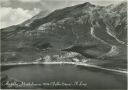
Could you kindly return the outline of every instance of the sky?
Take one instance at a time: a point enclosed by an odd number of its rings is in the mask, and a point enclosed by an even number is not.
[[[88,2],[93,3],[91,4],[102,5],[117,4],[125,0],[0,0],[0,28],[4,28],[9,26],[19,24],[26,20],[31,18],[36,15],[41,11],[46,11],[51,12],[55,10],[56,9],[58,9],[71,6],[74,5],[83,3]]]

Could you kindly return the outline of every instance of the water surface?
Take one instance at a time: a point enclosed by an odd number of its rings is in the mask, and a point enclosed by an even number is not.
[[[82,85],[73,85],[69,87],[68,88],[80,88],[97,89],[123,89],[127,87],[126,80],[126,75],[122,73],[118,73],[114,72],[106,71],[98,69],[91,68],[83,66],[70,65],[66,64],[61,65],[55,64],[56,65],[49,64],[43,65],[23,65],[14,67],[2,72],[4,74],[8,75],[8,77],[14,78],[21,81],[26,82],[42,83],[51,82],[67,83],[74,83],[78,82]],[[66,88],[68,87],[63,86],[59,86],[55,87],[56,86],[49,86],[52,88]],[[85,85],[86,82],[87,86],[83,86]]]

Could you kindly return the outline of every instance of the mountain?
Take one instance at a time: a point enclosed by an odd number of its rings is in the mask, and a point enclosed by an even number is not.
[[[127,46],[127,7],[126,9],[127,5],[123,2],[120,4],[115,6],[111,5],[107,6],[97,6],[92,4],[88,2],[85,3],[69,7],[62,9],[55,10],[55,11],[45,16],[46,17],[39,15],[33,17],[39,17],[37,18],[33,18],[27,21],[23,24],[23,23],[18,25],[9,27],[7,28],[1,29],[2,55],[2,62],[11,62],[24,61],[28,62],[29,61],[33,61],[39,58],[43,58],[47,56],[49,56],[53,59],[55,55],[64,56],[68,54],[66,53],[70,53],[74,52],[79,54],[72,57],[66,57],[69,59],[58,59],[61,60],[67,60],[69,61],[75,57],[76,58],[81,57],[80,62],[84,59],[92,59],[92,62],[95,62],[95,60],[99,60],[99,62],[105,61],[103,62],[101,66],[107,67],[126,68],[127,56],[126,50]]]

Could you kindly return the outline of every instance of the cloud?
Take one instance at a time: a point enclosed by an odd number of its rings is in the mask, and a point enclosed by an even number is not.
[[[28,19],[32,17],[38,13],[40,12],[40,10],[35,8],[33,9],[35,10],[25,10],[21,8],[13,9],[15,8],[7,7],[0,7],[1,14],[0,15],[0,25],[1,23],[0,28],[2,28],[13,25],[19,24]]]
[[[8,2],[10,0],[0,0],[0,2]]]
[[[11,1],[21,1],[21,2],[40,2],[41,0],[0,0],[0,2],[9,2],[9,1],[11,2]],[[43,0],[42,1],[43,1]]]
[[[27,2],[40,2],[42,0],[18,0],[16,1]]]

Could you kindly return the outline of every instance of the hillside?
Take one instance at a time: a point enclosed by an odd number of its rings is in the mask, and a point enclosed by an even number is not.
[[[121,4],[114,6],[115,5],[103,6],[97,6],[92,4],[88,2],[85,3],[62,9],[56,10],[53,12],[44,17],[43,15],[37,15],[38,19],[35,15],[31,20],[27,21],[23,24],[21,24],[1,29],[2,55],[2,63],[11,62],[19,62],[26,61],[24,62],[34,61],[40,58],[43,60],[46,60],[43,58],[49,58],[51,62],[52,61],[78,61],[76,60],[77,58],[79,62],[83,62],[87,60],[87,63],[96,64],[103,66],[103,67],[120,69],[126,69],[127,55],[126,49],[127,47],[127,6],[126,2],[122,2]]]

